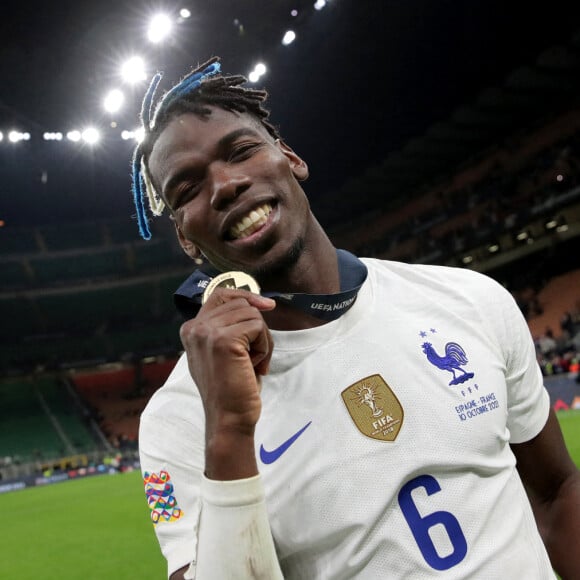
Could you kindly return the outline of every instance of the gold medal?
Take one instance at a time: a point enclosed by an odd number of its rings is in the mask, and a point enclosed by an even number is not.
[[[246,290],[256,294],[260,294],[260,288],[257,282],[253,277],[246,273],[241,271],[231,271],[222,273],[211,280],[205,290],[202,297],[202,304],[205,304],[207,300],[216,288],[220,287]]]

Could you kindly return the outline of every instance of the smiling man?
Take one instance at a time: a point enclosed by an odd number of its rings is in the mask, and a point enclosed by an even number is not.
[[[169,208],[181,246],[191,258],[205,262],[176,292],[176,303],[187,319],[180,332],[184,353],[164,386],[153,396],[142,416],[139,443],[146,495],[170,577],[211,580],[251,578],[309,580],[400,578],[552,578],[552,566],[566,579],[580,576],[580,477],[567,452],[541,378],[527,326],[510,295],[491,279],[467,270],[362,259],[334,247],[311,212],[301,182],[308,178],[308,165],[281,139],[263,106],[265,92],[242,88],[244,77],[222,75],[216,58],[192,72],[161,99],[153,116],[150,112],[159,77],[154,80],[143,105],[144,139],[133,160],[134,194],[142,236],[150,238],[144,198],[156,215]]]

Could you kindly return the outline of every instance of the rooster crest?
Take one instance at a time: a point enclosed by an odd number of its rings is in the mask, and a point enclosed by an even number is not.
[[[468,363],[468,359],[464,350],[458,343],[450,342],[445,345],[445,356],[438,355],[431,343],[427,342],[422,344],[422,349],[430,363],[442,370],[447,370],[453,374],[453,378],[449,384],[451,386],[463,383],[468,380],[474,377],[474,373],[465,371],[461,367]],[[456,375],[456,371],[460,373]]]

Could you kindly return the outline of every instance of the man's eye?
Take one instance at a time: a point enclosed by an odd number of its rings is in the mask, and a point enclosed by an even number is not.
[[[251,155],[253,151],[257,146],[256,144],[252,143],[245,143],[237,146],[233,149],[227,161],[237,161],[245,159]]]
[[[182,206],[196,196],[200,188],[200,184],[196,183],[185,186],[176,194],[174,200],[172,204],[172,209],[176,209]]]

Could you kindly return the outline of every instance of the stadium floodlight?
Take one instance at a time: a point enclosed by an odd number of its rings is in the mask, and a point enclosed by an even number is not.
[[[62,133],[58,132],[44,132],[43,135],[43,139],[46,141],[61,141],[63,137]]]
[[[4,137],[3,133],[1,131],[0,133],[0,142],[3,141]]]
[[[134,56],[125,61],[121,67],[121,75],[124,81],[130,83],[137,83],[146,80],[147,76],[145,64],[142,58],[137,56]]]
[[[24,140],[24,134],[16,130],[13,130],[9,132],[8,137],[9,141],[13,143],[16,143],[20,141]]]
[[[296,36],[295,32],[291,30],[287,30],[282,39],[282,44],[286,46],[290,44],[295,40]]]
[[[173,24],[168,15],[159,13],[161,14],[154,15],[150,22],[147,35],[149,40],[154,43],[158,43],[164,40],[171,32]]]
[[[186,19],[191,17],[191,12],[190,10],[186,8],[182,8],[179,13],[179,14],[181,18]]]
[[[125,130],[121,131],[121,138],[124,140],[129,140],[133,139],[139,143],[143,141],[144,137],[144,130],[142,127],[133,131]]]
[[[253,83],[257,82],[261,76],[265,74],[267,70],[266,66],[262,63],[258,63],[254,68],[249,74],[248,76],[248,80]]]
[[[314,4],[314,9],[320,11],[318,10],[322,10],[326,5],[326,0],[316,0]]]
[[[125,98],[123,93],[118,89],[112,89],[106,95],[103,103],[105,110],[110,113],[114,113],[120,110],[124,102]]]
[[[100,138],[100,133],[96,128],[92,127],[88,127],[82,132],[81,136],[84,141],[89,144],[94,144],[98,142]]]
[[[80,141],[81,137],[81,132],[77,130],[72,130],[66,133],[68,134],[66,135],[67,139],[73,142],[77,142]]]

